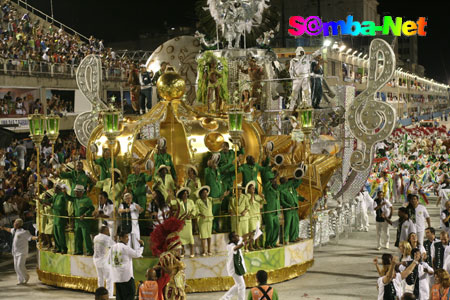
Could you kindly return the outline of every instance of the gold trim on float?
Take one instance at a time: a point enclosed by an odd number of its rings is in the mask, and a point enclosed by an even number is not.
[[[89,292],[95,292],[97,285],[97,278],[92,278],[84,277],[69,275],[65,275],[44,271],[37,269],[37,273],[39,280],[45,284],[59,287],[77,290],[81,290]]]
[[[97,285],[97,278],[89,278],[77,276],[65,275],[44,271],[37,269],[37,274],[40,281],[45,284],[48,285],[77,290],[81,290],[89,292],[95,292]],[[187,285],[186,292],[190,293],[201,292],[226,291],[233,286],[235,281],[230,277],[212,277],[210,278],[188,279],[186,283]],[[267,270],[269,280],[268,281],[269,284],[278,283],[298,277],[304,274],[314,263],[314,259],[313,259],[304,263],[278,269],[274,270]],[[257,285],[255,273],[251,273],[244,276],[247,287],[253,287]]]

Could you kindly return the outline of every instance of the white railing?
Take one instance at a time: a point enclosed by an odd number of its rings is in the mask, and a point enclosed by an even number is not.
[[[65,64],[51,63],[43,61],[38,62],[29,60],[6,59],[0,58],[0,75],[21,76],[37,76],[44,77],[67,78],[75,78],[75,76],[77,65],[69,64]],[[109,68],[103,67],[102,76],[104,80],[117,81],[122,81],[127,79],[127,71],[123,68]]]

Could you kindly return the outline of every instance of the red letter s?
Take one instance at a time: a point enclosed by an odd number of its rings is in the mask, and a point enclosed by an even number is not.
[[[294,28],[296,29],[288,29],[288,33],[293,36],[302,36],[305,31],[305,21],[303,17],[299,16],[292,16],[289,20],[289,25]]]

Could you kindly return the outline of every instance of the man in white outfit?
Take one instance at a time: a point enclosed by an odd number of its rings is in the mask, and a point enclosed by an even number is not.
[[[389,247],[390,235],[389,233],[388,222],[386,222],[386,219],[390,219],[392,212],[392,205],[389,200],[385,199],[383,191],[378,191],[376,199],[374,200],[373,209],[375,210],[376,216],[377,241],[377,249],[380,250],[381,248],[381,237],[382,233],[385,237],[384,246],[387,250]]]
[[[100,218],[99,227],[106,223],[109,229],[109,235],[112,240],[114,240],[116,233],[117,226],[116,226],[114,221],[113,218],[114,210],[114,206],[113,202],[109,199],[108,200],[108,195],[105,191],[101,191],[98,198],[99,199],[99,203],[98,210],[97,209],[94,213],[95,218]],[[108,219],[106,220],[103,219]]]
[[[409,199],[409,204],[407,208],[410,210],[410,214],[411,218],[416,225],[417,233],[418,240],[420,245],[423,245],[424,238],[425,232],[425,228],[431,227],[431,222],[429,214],[425,206],[419,204],[419,197],[416,195],[410,195],[408,201]]]
[[[113,297],[113,284],[111,278],[111,266],[109,263],[109,251],[111,247],[116,243],[110,238],[109,226],[102,226],[98,235],[96,235],[93,241],[94,247],[94,251],[93,260],[97,271],[98,283],[98,287],[104,287],[106,282],[106,288],[108,291],[110,299]]]
[[[26,267],[26,260],[28,255],[29,249],[28,242],[32,240],[37,240],[37,237],[31,235],[29,231],[22,228],[23,224],[23,220],[19,218],[15,220],[14,224],[14,228],[0,227],[1,230],[7,231],[11,233],[13,237],[12,248],[11,252],[14,260],[14,268],[17,275],[18,281],[18,285],[27,283],[30,277],[27,272]]]
[[[246,288],[243,274],[244,275],[246,271],[245,263],[244,258],[242,254],[241,248],[248,243],[247,239],[248,235],[244,235],[243,237],[239,237],[234,231],[229,234],[229,243],[227,246],[227,271],[229,276],[233,277],[235,283],[225,295],[220,298],[220,300],[228,300],[232,298],[237,294],[238,300],[245,300],[245,290]]]
[[[365,188],[364,187],[358,195],[357,195],[356,199],[358,202],[357,207],[356,226],[358,231],[363,231],[368,232],[369,228],[369,226],[368,209],[372,210],[373,208],[373,200]]]
[[[119,235],[119,242],[112,246],[110,252],[111,275],[116,287],[116,300],[123,300],[134,299],[136,293],[135,291],[136,287],[133,275],[133,263],[132,259],[142,257],[144,241],[138,240],[141,246],[137,251],[128,246],[129,237],[128,233],[122,232]]]
[[[131,193],[126,193],[123,198],[124,198],[124,202],[120,204],[119,208],[119,212],[122,218],[122,231],[126,229],[125,231],[130,233],[130,237],[129,239],[128,246],[129,246],[136,250],[140,248],[139,242],[140,238],[140,230],[138,221],[139,215],[144,209],[139,206],[138,204],[133,202],[132,195]]]

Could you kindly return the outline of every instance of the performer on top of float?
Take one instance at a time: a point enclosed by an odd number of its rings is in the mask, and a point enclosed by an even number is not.
[[[310,76],[311,62],[313,58],[319,53],[320,53],[321,49],[317,50],[311,55],[306,55],[303,47],[297,47],[296,52],[296,57],[291,60],[289,70],[290,75],[293,80],[292,97],[290,105],[290,110],[294,110],[298,105],[298,100],[301,90],[301,101],[311,106],[311,97],[310,82],[309,78]]]

